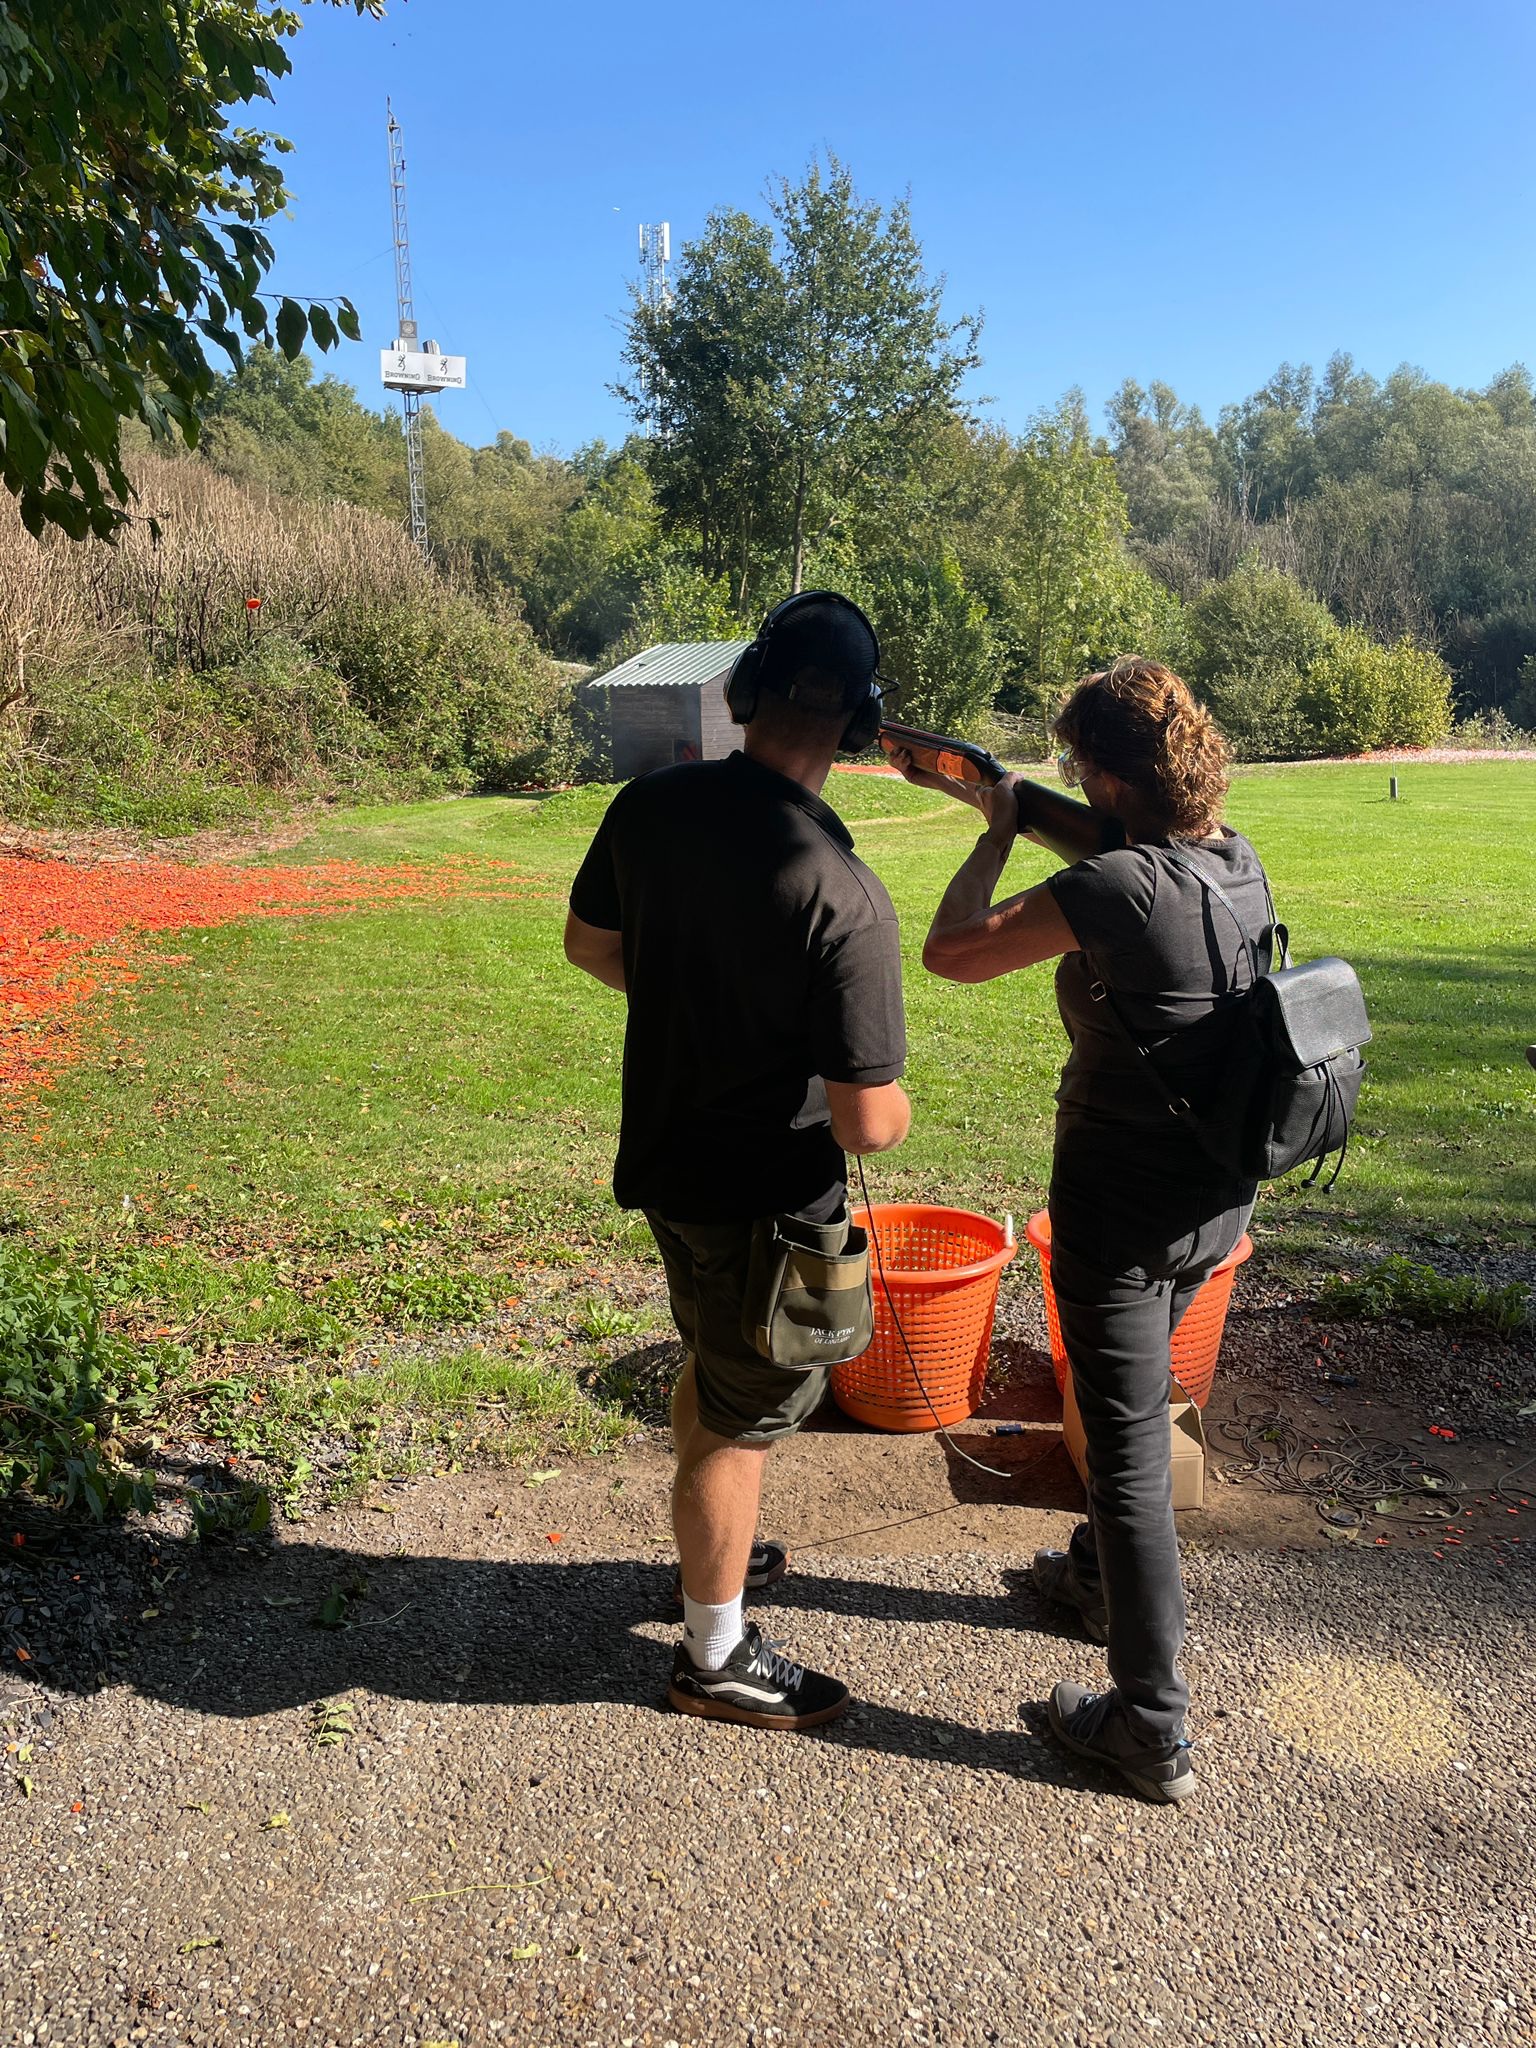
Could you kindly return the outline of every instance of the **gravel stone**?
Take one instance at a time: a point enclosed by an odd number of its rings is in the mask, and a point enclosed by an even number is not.
[[[1536,1658],[1529,1559],[1472,1545],[1450,1565],[1420,1553],[1198,1548],[1187,1555],[1199,1800],[1180,1812],[1143,1805],[1050,1743],[1039,1705],[1056,1679],[1102,1677],[1102,1653],[1071,1637],[1023,1586],[1028,1549],[933,1556],[801,1558],[760,1618],[797,1653],[847,1677],[858,1704],[832,1731],[803,1738],[719,1727],[659,1711],[675,1623],[661,1532],[518,1487],[513,1478],[430,1480],[390,1494],[391,1515],[358,1510],[282,1532],[274,1547],[172,1585],[161,1615],[132,1625],[112,1683],[92,1693],[32,1685],[0,1706],[5,1740],[32,1746],[0,1784],[4,1949],[0,2037],[12,2043],[297,2044],[313,2048],[524,2042],[627,2048],[864,2044],[1338,2044],[1530,2048]],[[364,1578],[352,1629],[322,1631],[309,1620],[329,1588]],[[346,1699],[355,1733],[317,1747],[315,1703]],[[509,1513],[488,1535],[484,1501],[499,1485]]]

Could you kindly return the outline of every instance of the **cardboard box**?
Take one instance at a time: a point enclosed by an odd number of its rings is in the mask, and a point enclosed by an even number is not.
[[[1176,1381],[1171,1380],[1169,1405],[1173,1502],[1175,1510],[1199,1508],[1204,1504],[1205,1470],[1205,1440],[1200,1410],[1185,1398]],[[1063,1398],[1063,1436],[1069,1455],[1086,1486],[1087,1476],[1084,1435],[1070,1374]]]

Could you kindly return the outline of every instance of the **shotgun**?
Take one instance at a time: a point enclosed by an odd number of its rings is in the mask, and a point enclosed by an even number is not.
[[[1023,779],[1016,786],[1021,833],[1069,863],[1126,845],[1125,830],[1118,819],[1035,781]],[[916,765],[957,785],[955,794],[961,801],[972,801],[966,791],[995,785],[1008,772],[1004,764],[980,745],[893,722],[881,723],[878,742],[887,756],[903,750],[911,755]]]

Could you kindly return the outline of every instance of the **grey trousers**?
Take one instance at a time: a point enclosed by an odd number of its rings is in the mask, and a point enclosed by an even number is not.
[[[1227,1204],[1191,1221],[1188,1188],[1163,1216],[1192,1226],[1158,1247],[1146,1241],[1156,1230],[1144,1208],[1133,1224],[1102,1198],[1091,1224],[1080,1203],[1052,1196],[1052,1282],[1084,1431],[1089,1479],[1089,1519],[1075,1531],[1070,1548],[1074,1572],[1087,1592],[1101,1591],[1108,1616],[1108,1662],[1129,1726],[1150,1748],[1180,1739],[1189,1695],[1177,1662],[1185,1634],[1185,1608],[1172,1503],[1168,1412],[1171,1337],[1200,1286],[1242,1235],[1252,1209],[1252,1191],[1242,1184],[1208,1188],[1202,1208],[1225,1197]]]

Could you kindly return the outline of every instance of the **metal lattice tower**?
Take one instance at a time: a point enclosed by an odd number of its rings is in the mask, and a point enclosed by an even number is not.
[[[414,313],[406,193],[406,167],[402,131],[387,100],[387,117],[399,342],[412,351],[417,347],[418,329]],[[419,391],[404,389],[400,390],[407,461],[410,536],[424,557],[429,556]]]
[[[670,224],[664,222],[657,224],[641,224],[639,228],[639,266],[642,278],[641,295],[644,304],[655,313],[664,312],[671,306],[672,296],[667,270],[670,257]],[[644,432],[658,432],[658,392],[648,383],[646,391],[646,407],[642,425]]]

